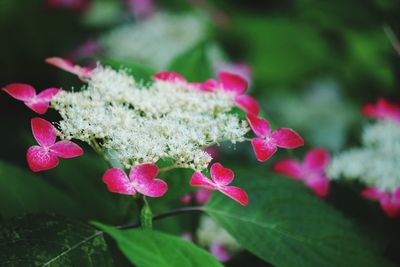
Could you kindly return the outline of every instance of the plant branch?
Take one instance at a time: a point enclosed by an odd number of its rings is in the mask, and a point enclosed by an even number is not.
[[[383,24],[383,29],[387,37],[392,45],[392,46],[396,52],[400,55],[400,44],[399,40],[394,33],[391,27],[385,24],[384,26]]]
[[[194,206],[192,207],[186,207],[172,210],[158,214],[154,216],[153,217],[153,221],[176,215],[193,212],[199,212],[204,211],[203,207],[201,206]],[[128,224],[124,225],[116,226],[116,228],[123,230],[129,229],[136,228],[141,226],[141,222],[136,222],[138,223]]]

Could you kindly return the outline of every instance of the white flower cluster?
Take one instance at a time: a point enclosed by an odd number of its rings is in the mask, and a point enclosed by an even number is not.
[[[232,253],[239,252],[241,248],[237,241],[223,228],[216,223],[213,219],[208,216],[202,216],[199,226],[196,233],[199,244],[204,247],[208,247],[215,243],[222,245]]]
[[[393,192],[396,188],[400,187],[400,174],[399,170],[400,160],[400,124],[387,120],[383,120],[370,125],[365,128],[362,137],[363,147],[352,149],[333,158],[328,169],[328,174],[331,179],[338,179],[342,177],[346,179],[354,180],[358,180],[369,186],[376,187],[384,191]]]
[[[203,151],[203,148],[225,141],[229,141],[233,143],[244,141],[244,136],[249,130],[246,122],[240,119],[238,115],[229,113],[234,106],[232,94],[221,91],[207,93],[188,88],[187,83],[175,83],[163,81],[156,81],[148,86],[141,85],[123,71],[116,71],[106,67],[98,66],[89,80],[87,88],[79,92],[61,92],[52,100],[51,105],[59,112],[63,120],[59,121],[60,137],[67,139],[78,139],[89,143],[98,142],[103,148],[116,152],[121,163],[127,167],[140,163],[154,163],[161,159],[173,159],[176,167],[191,168],[197,170],[206,169],[211,159],[210,155]]]
[[[152,67],[157,70],[164,70],[175,57],[191,48],[203,39],[207,33],[207,25],[205,19],[197,15],[172,15],[164,13],[160,13],[142,22],[122,26],[112,31],[100,38],[100,42],[108,56],[120,59],[131,60]]]

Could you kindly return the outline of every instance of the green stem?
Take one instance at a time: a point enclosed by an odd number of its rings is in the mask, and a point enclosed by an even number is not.
[[[141,208],[140,219],[141,226],[146,229],[152,229],[152,212],[149,204],[145,196],[143,196],[143,200],[142,204],[143,204]]]
[[[111,161],[106,155],[103,150],[97,142],[96,140],[91,140],[89,144],[95,151],[96,152],[102,157],[111,168],[114,167]]]

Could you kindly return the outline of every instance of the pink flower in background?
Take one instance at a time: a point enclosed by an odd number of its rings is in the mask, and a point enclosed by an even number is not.
[[[128,177],[125,172],[121,169],[117,168],[112,168],[106,171],[103,177],[103,182],[106,183],[108,190],[115,193],[130,195],[134,195],[138,192],[146,196],[153,197],[159,197],[163,196],[166,192],[168,187],[166,183],[162,180],[156,178],[158,172],[158,168],[156,164],[150,163],[143,164],[137,165],[132,168]]]
[[[291,129],[289,128],[280,128],[272,132],[271,131],[269,123],[265,120],[259,117],[247,113],[247,119],[251,127],[254,132],[258,137],[252,139],[251,142],[257,159],[261,162],[267,161],[273,154],[277,151],[278,147],[283,148],[296,148],[305,144],[300,135]]]
[[[190,203],[192,200],[192,196],[189,192],[188,194],[186,194],[181,197],[180,198],[180,202],[185,205],[191,204]]]
[[[220,262],[226,262],[230,260],[231,258],[231,256],[228,251],[225,247],[224,245],[217,243],[212,243],[209,249],[211,254],[215,256]]]
[[[83,150],[76,144],[70,141],[66,140],[56,142],[56,130],[54,126],[49,122],[43,119],[36,117],[31,120],[31,124],[33,135],[40,146],[32,146],[28,149],[27,154],[27,158],[28,164],[31,170],[35,172],[40,171],[51,169],[56,167],[59,162],[58,157],[63,158],[71,158],[83,155]]]
[[[50,88],[44,90],[38,94],[36,94],[36,90],[30,85],[26,84],[20,84],[16,83],[14,84],[10,84],[2,89],[11,96],[16,99],[24,102],[24,104],[34,111],[39,114],[43,114],[47,112],[49,105],[49,103],[56,94],[59,93],[60,89],[54,88]]]
[[[303,162],[299,162],[291,159],[280,161],[274,164],[273,169],[275,172],[286,175],[295,179],[303,181],[305,185],[311,189],[317,196],[321,197],[325,197],[329,190],[329,179],[325,175],[325,170],[328,165],[330,159],[328,154],[326,150],[319,148],[311,150],[306,154]]]
[[[209,179],[200,172],[195,172],[192,177],[190,181],[190,185],[194,186],[198,186],[210,190],[217,190],[236,201],[245,207],[248,203],[248,197],[245,191],[239,188],[232,186],[227,186],[232,182],[234,178],[234,174],[232,170],[225,168],[219,163],[214,163],[211,167],[210,172],[211,176],[211,180]]]
[[[377,102],[376,104],[367,104],[363,106],[362,110],[362,114],[367,117],[370,117],[378,119],[389,119],[398,122],[400,122],[400,106],[392,104],[385,99],[384,98],[380,98]]]
[[[73,59],[74,60],[79,60],[81,59],[90,57],[96,54],[101,50],[100,46],[96,40],[90,39],[83,43],[77,48],[70,53],[69,58]]]
[[[47,0],[46,2],[49,7],[54,8],[65,8],[74,10],[78,11],[82,11],[86,9],[89,6],[90,0]]]
[[[190,232],[186,232],[182,234],[181,237],[182,239],[189,242],[193,242],[193,237],[191,233]]]
[[[392,218],[395,217],[400,214],[400,188],[397,188],[393,193],[387,192],[382,191],[377,188],[370,187],[363,190],[362,193],[363,196],[374,200],[378,200],[382,208],[387,215]]]
[[[153,0],[126,0],[126,2],[131,13],[136,17],[141,19],[146,18],[154,14],[156,11],[155,5]]]
[[[203,205],[207,203],[210,200],[212,192],[211,190],[203,188],[201,188],[194,193],[195,199],[198,204]]]
[[[83,67],[76,65],[75,65],[70,61],[69,60],[57,57],[51,57],[53,58],[48,58],[44,61],[49,64],[68,72],[78,76],[81,80],[85,81],[85,80],[89,79],[92,74],[93,69],[87,67]]]

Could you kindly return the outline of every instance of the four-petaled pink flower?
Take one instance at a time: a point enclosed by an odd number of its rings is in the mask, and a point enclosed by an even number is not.
[[[32,85],[15,83],[16,84],[11,84],[6,86],[3,90],[4,91],[16,99],[24,102],[24,104],[34,111],[39,114],[44,114],[48,109],[49,103],[56,94],[59,93],[60,89],[54,88],[50,88],[44,90],[38,94],[36,94],[36,90],[31,86]]]
[[[233,199],[245,207],[248,203],[248,197],[245,191],[237,187],[233,186],[227,186],[232,182],[234,178],[234,174],[232,170],[224,167],[219,163],[214,163],[211,167],[210,172],[212,180],[209,179],[200,172],[195,172],[192,177],[190,181],[190,185],[194,186],[198,186],[206,189],[213,190],[217,190],[229,197]]]
[[[384,98],[380,98],[377,102],[376,104],[367,104],[363,106],[362,111],[363,115],[365,116],[374,118],[379,119],[389,119],[400,123],[400,106],[392,104],[385,99]]]
[[[70,141],[66,140],[56,142],[56,130],[54,126],[49,122],[43,119],[36,117],[31,120],[31,124],[33,135],[40,146],[32,146],[28,149],[27,154],[27,158],[28,164],[31,170],[35,172],[40,171],[51,169],[56,167],[59,162],[58,157],[63,158],[71,158],[83,155],[83,150],[76,144]]]
[[[218,81],[212,79],[204,82],[202,87],[204,91],[210,91],[221,90],[232,93],[234,97],[234,101],[237,106],[249,114],[258,115],[260,111],[259,103],[252,97],[244,94],[248,87],[248,83],[247,80],[240,76],[232,73],[226,72],[220,72],[218,75]]]
[[[131,170],[128,177],[126,173],[122,169],[116,168],[112,168],[106,171],[103,177],[103,182],[106,183],[108,190],[115,193],[130,195],[134,195],[138,192],[146,196],[153,197],[161,197],[166,193],[168,185],[162,180],[156,178],[158,172],[158,168],[156,164],[150,163],[144,163],[146,164],[135,165]]]
[[[230,260],[231,258],[231,256],[229,252],[225,246],[224,245],[217,242],[215,242],[211,244],[209,248],[210,253],[216,257],[220,262],[226,262]]]
[[[374,200],[378,200],[382,208],[387,215],[392,218],[400,214],[400,187],[396,189],[393,193],[383,191],[373,187],[370,187],[363,190],[362,193],[363,196]]]
[[[154,80],[171,82],[174,83],[174,82],[187,83],[186,79],[181,75],[175,72],[170,72],[164,71],[166,72],[159,72],[153,75],[153,77],[152,77]]]
[[[49,58],[45,59],[46,63],[50,64],[67,72],[71,73],[78,76],[82,81],[84,81],[90,78],[92,74],[93,71],[94,70],[88,67],[82,67],[78,65],[75,65],[70,61],[69,60],[57,57],[51,57],[53,58]]]
[[[329,190],[329,179],[325,175],[325,170],[328,165],[329,161],[329,155],[325,149],[317,148],[310,151],[305,155],[304,162],[299,162],[295,160],[286,160],[280,161],[274,164],[273,169],[275,172],[286,175],[295,179],[303,181],[305,185],[311,189],[317,196],[321,197],[325,197]]]
[[[156,9],[154,5],[153,0],[126,0],[127,2],[128,7],[131,12],[136,17],[141,19],[152,16],[156,11]]]
[[[257,159],[261,162],[267,161],[273,154],[277,151],[278,147],[283,148],[296,148],[305,144],[300,135],[291,129],[289,128],[280,128],[272,132],[271,131],[269,123],[265,120],[259,117],[247,113],[247,119],[251,127],[254,132],[258,137],[252,139],[251,142]]]

